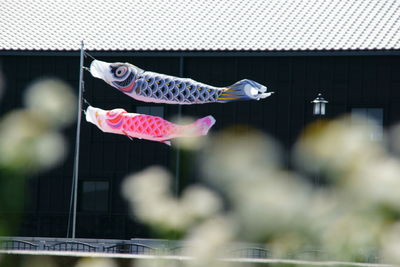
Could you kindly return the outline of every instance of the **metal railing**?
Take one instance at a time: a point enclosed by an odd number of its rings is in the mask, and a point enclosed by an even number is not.
[[[62,242],[51,245],[46,245],[44,246],[45,250],[62,251],[79,251],[90,252],[94,252],[98,251],[98,247],[96,246],[87,244],[82,242],[74,241],[64,241],[66,242]]]
[[[75,252],[121,254],[139,255],[160,256],[190,256],[190,251],[196,250],[196,246],[201,245],[192,242],[155,239],[135,239],[127,240],[95,239],[82,239],[28,237],[0,237],[0,253],[6,251],[17,250],[12,253],[18,253],[21,251],[35,251],[40,253],[40,251]],[[258,243],[234,243],[226,247],[221,253],[221,258],[234,259],[249,259],[264,260],[275,259],[272,252]],[[290,255],[286,255],[284,259],[299,260],[317,261],[326,260],[329,256],[324,251],[312,247],[308,247]],[[381,261],[381,257],[378,252],[372,249],[362,253],[366,256],[362,259],[356,259],[359,261],[369,263],[377,263]]]
[[[80,239],[27,237],[0,237],[0,250],[37,250],[60,251],[94,252],[109,253],[133,254],[140,255],[183,255],[187,249],[195,247],[195,245],[184,242],[164,240],[144,239],[120,240],[98,239]],[[263,248],[251,245],[242,244],[239,246],[235,246],[231,248],[227,248],[226,256],[236,258],[266,258],[270,257],[269,251]]]
[[[38,246],[38,245],[33,244],[33,243],[22,240],[0,240],[0,249],[5,250],[37,250]]]
[[[239,248],[232,250],[228,252],[228,256],[234,257],[245,258],[268,258],[271,256],[269,251],[267,249],[256,247],[246,247],[242,248]]]
[[[104,252],[111,253],[121,253],[138,254],[149,255],[153,255],[157,254],[157,249],[141,244],[132,243],[128,243],[124,244],[118,244],[107,247],[104,247]]]

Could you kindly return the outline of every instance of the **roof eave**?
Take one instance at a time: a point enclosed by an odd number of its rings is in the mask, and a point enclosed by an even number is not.
[[[400,49],[372,49],[370,50],[263,50],[195,50],[191,51],[185,50],[107,50],[87,50],[92,56],[144,56],[148,57],[155,56],[170,56],[174,57],[179,56],[200,56],[198,57],[207,56],[220,56],[218,57],[245,56],[249,57],[256,56],[337,56],[400,56]],[[0,50],[0,56],[79,56],[79,50]]]

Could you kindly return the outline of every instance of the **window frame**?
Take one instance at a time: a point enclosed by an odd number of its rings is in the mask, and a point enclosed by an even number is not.
[[[365,110],[367,115],[366,114],[367,121],[375,120],[377,123],[377,125],[381,126],[380,137],[375,139],[370,136],[369,140],[374,141],[376,141],[381,142],[384,138],[384,129],[386,125],[386,110],[384,106],[385,105],[354,105],[350,107],[349,108],[349,112],[350,116],[352,116],[357,114],[358,113],[353,110],[358,109],[363,109]],[[373,109],[378,109],[382,111],[382,116],[381,121],[377,120],[373,117],[372,116],[368,116],[368,111]]]
[[[84,179],[79,181],[79,189],[78,194],[79,192],[79,198],[78,202],[79,212],[84,213],[105,214],[109,214],[111,210],[111,192],[112,188],[111,182],[107,179]],[[94,183],[99,182],[103,182],[107,183],[107,187],[106,194],[107,196],[106,205],[105,209],[85,209],[84,204],[85,199],[84,194],[85,194],[84,189],[84,184],[90,182]],[[96,197],[95,202],[97,199]],[[99,191],[94,191],[97,192]]]

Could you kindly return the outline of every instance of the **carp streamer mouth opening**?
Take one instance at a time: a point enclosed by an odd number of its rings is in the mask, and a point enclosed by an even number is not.
[[[125,80],[121,81],[113,81],[112,83],[119,88],[125,88],[129,86],[134,78],[135,75],[131,72],[127,78]]]

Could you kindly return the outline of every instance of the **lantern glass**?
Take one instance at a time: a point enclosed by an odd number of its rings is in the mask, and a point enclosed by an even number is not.
[[[316,115],[320,115],[321,110],[320,103],[314,103],[314,110],[313,114]]]
[[[324,116],[326,113],[326,104],[329,102],[325,100],[319,92],[317,98],[310,102],[313,103],[313,115],[318,116]]]
[[[320,115],[325,115],[326,104],[323,102],[321,103],[320,104],[320,112],[321,110]]]

